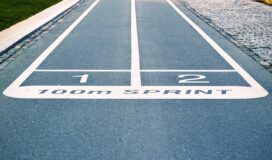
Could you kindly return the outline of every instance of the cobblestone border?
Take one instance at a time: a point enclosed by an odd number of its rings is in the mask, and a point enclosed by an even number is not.
[[[26,49],[32,46],[33,45],[43,37],[51,30],[57,26],[59,24],[66,18],[76,9],[82,6],[86,0],[81,0],[53,19],[42,26],[38,28],[17,42],[2,52],[0,54],[0,70],[2,70],[4,68],[17,57]]]
[[[213,28],[227,39],[244,52],[251,57],[251,58],[257,62],[267,70],[271,73],[272,73],[272,66],[270,63],[263,61],[261,57],[257,54],[253,52],[255,51],[251,49],[253,48],[250,48],[244,45],[238,41],[236,40],[234,36],[228,33],[223,29],[218,26],[214,23],[213,22],[209,17],[205,16],[189,5],[188,2],[178,0],[177,3],[178,3],[183,6],[194,14],[199,18],[205,22],[207,24]],[[255,50],[258,50],[260,48],[255,48]],[[262,47],[261,49],[263,49]]]

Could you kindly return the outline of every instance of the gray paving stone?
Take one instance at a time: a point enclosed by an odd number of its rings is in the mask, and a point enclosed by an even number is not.
[[[0,69],[2,69],[6,67],[10,62],[11,61],[6,60],[2,63],[0,63]]]
[[[79,5],[79,7],[83,5],[85,1],[86,0],[80,0],[75,6],[69,9],[63,13],[59,16],[49,22],[39,29],[30,34],[24,39],[16,44],[6,51],[0,53],[0,69],[2,69],[5,67],[12,61],[22,53],[24,52],[24,50],[28,48],[34,44],[40,39],[44,36],[51,30],[57,26],[59,22],[60,23],[63,22],[65,18],[67,18]]]
[[[272,11],[271,7],[260,3],[249,0],[209,0],[177,0],[180,2],[200,17],[204,18],[206,22],[217,30],[219,26],[223,31],[222,34],[226,35],[227,33],[230,37],[229,38],[232,42],[243,50],[245,50],[243,47],[249,48],[247,50],[251,51],[255,56],[248,52],[245,52],[248,54],[266,68],[272,67],[270,62],[272,61],[272,34],[271,30],[272,26]]]

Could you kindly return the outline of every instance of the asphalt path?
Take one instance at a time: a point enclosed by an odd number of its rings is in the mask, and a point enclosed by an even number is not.
[[[0,159],[6,160],[13,159],[120,159],[192,159],[272,159],[272,75],[212,28],[173,0],[89,0],[34,45],[27,49],[4,69],[0,71],[0,89],[2,93],[0,97]]]

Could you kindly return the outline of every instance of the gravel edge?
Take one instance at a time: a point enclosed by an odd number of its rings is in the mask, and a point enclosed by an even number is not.
[[[227,39],[240,49],[245,53],[251,57],[251,58],[257,62],[268,71],[271,73],[272,73],[272,64],[269,63],[263,60],[261,56],[251,48],[236,40],[234,36],[231,34],[230,34],[223,28],[219,26],[209,17],[201,13],[187,2],[183,0],[176,0],[177,3],[181,5],[187,9],[195,15],[217,31]],[[243,32],[242,30],[241,32]]]

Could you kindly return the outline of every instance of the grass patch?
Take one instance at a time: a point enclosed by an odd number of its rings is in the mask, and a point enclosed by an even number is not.
[[[29,17],[37,13],[42,10],[47,8],[52,5],[62,0],[0,0],[0,31]]]

